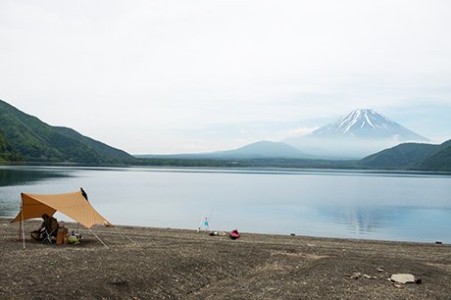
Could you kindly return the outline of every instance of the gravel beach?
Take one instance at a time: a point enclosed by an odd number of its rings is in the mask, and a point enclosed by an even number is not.
[[[2,272],[0,279],[0,299],[451,299],[451,247],[443,244],[434,244],[337,239],[243,233],[238,240],[232,240],[225,236],[212,236],[191,230],[118,226],[110,228],[96,227],[92,229],[109,248],[101,244],[93,234],[85,229],[79,230],[83,237],[81,244],[51,245],[32,241],[28,233],[40,224],[36,221],[26,222],[26,250],[19,239],[19,224],[9,224],[10,219],[0,219],[0,265]],[[406,273],[414,275],[418,282],[404,284],[390,281],[391,274]],[[70,230],[75,229],[75,224],[66,224]]]

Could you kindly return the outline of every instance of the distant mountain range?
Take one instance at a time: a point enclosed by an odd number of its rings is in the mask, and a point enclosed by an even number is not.
[[[347,115],[318,129],[306,136],[288,139],[282,142],[261,141],[246,145],[232,150],[204,153],[155,156],[156,155],[144,155],[139,157],[150,158],[162,157],[169,158],[214,159],[285,158],[301,159],[356,160],[384,149],[392,147],[406,141],[426,142],[428,139],[369,109],[353,110]]]
[[[140,155],[139,158],[147,160],[154,165],[163,165],[168,166],[172,165],[183,166],[252,167],[309,168],[354,169],[393,170],[416,171],[438,171],[451,172],[451,140],[442,144],[438,145],[419,143],[404,143],[371,155],[359,160],[325,160],[312,157],[306,158],[304,154],[282,143],[265,141],[252,144],[233,150],[208,153],[167,155]],[[287,150],[284,156],[278,154],[273,152],[275,150]],[[256,152],[260,147],[265,150]]]
[[[132,165],[226,167],[284,167],[317,168],[411,170],[436,171],[451,171],[451,140],[439,145],[420,143],[405,143],[380,151],[358,160],[337,160],[325,159],[316,153],[310,154],[284,142],[259,141],[233,150],[206,153],[167,155],[142,155],[135,157],[123,151],[82,135],[71,128],[50,126],[37,118],[26,114],[0,100],[0,164],[11,163],[75,164],[94,165]],[[315,131],[312,136],[337,138],[341,136],[345,139],[358,137],[360,141],[371,139],[369,135],[374,134],[385,139],[389,137],[399,139],[426,139],[414,133],[370,110],[361,110],[352,113],[339,121],[330,124]]]
[[[348,158],[362,158],[376,152],[396,145],[403,142],[426,142],[430,140],[406,128],[373,110],[367,109],[358,109],[341,118],[314,131],[311,134],[299,137],[287,139],[285,142],[305,152],[326,158],[339,159]]]
[[[99,164],[129,164],[137,161],[136,158],[121,150],[109,146],[103,143],[82,135],[74,130],[69,128],[51,126],[41,121],[37,118],[26,114],[22,112],[0,99],[0,160],[7,162],[17,162],[24,161],[30,163],[65,163],[88,164],[98,165]]]
[[[168,158],[178,158],[201,159],[254,159],[277,158],[308,158],[309,156],[305,154],[298,149],[283,142],[259,141],[236,149],[221,151],[204,153],[186,154],[153,155],[136,155],[140,158],[157,158],[161,157]]]
[[[291,143],[263,141],[257,142],[232,150],[207,153],[167,155],[141,155],[140,158],[174,160],[222,160],[232,162],[237,166],[260,166],[265,165],[285,167],[306,167],[357,168],[399,170],[438,170],[447,171],[451,170],[450,141],[437,145],[422,143],[400,143],[404,141],[417,141],[426,142],[428,139],[408,129],[372,110],[365,109],[363,110],[356,110],[336,121],[319,128],[307,136],[286,141]],[[351,157],[355,159],[343,160],[347,157]],[[335,161],[338,159],[343,162]]]

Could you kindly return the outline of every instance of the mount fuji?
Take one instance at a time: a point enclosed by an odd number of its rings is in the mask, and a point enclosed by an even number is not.
[[[347,115],[340,118],[338,120],[319,128],[308,135],[288,139],[284,141],[289,144],[296,147],[304,152],[327,158],[360,158],[390,147],[392,147],[404,142],[428,142],[428,139],[408,129],[371,109],[359,109],[353,111]]]
[[[428,139],[408,129],[380,114],[371,109],[359,109],[353,111],[347,115],[312,132],[312,135],[318,137],[351,137],[367,139],[392,139],[399,142],[410,141],[428,141]]]

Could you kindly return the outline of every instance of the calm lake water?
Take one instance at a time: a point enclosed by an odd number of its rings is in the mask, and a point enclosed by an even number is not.
[[[63,193],[77,191],[81,186],[87,191],[91,204],[105,217],[114,224],[195,229],[199,226],[204,215],[210,216],[210,228],[214,230],[226,230],[237,229],[244,232],[252,232],[354,238],[451,243],[451,176],[429,174],[310,170],[245,170],[153,168],[77,168],[41,167],[0,167],[0,216],[14,217],[19,210],[21,192],[34,193]],[[69,220],[65,216],[57,215],[58,219]]]

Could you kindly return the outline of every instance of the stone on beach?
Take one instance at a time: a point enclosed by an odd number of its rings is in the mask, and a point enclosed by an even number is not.
[[[412,274],[406,274],[401,273],[397,274],[393,274],[390,278],[391,281],[404,284],[409,283],[415,283],[416,281],[416,279],[414,275]]]

